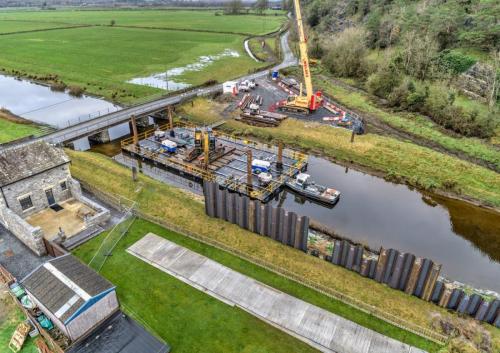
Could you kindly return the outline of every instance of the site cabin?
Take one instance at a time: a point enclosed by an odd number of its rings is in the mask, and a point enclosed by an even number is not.
[[[0,223],[39,256],[46,253],[43,237],[53,239],[57,234],[61,226],[68,237],[92,226],[106,222],[110,215],[108,210],[83,196],[79,183],[71,177],[69,168],[70,160],[62,148],[57,148],[41,141],[3,148],[0,152]],[[57,224],[58,219],[64,219],[63,215],[71,212],[73,224],[78,224],[78,229],[69,228],[65,223]],[[79,219],[78,212],[84,208],[91,213],[85,212]],[[45,223],[51,223],[51,228],[45,227]]]
[[[155,133],[154,134],[155,140],[159,141],[164,138],[165,138],[166,134],[164,131],[158,130],[153,132]]]
[[[107,280],[72,255],[68,254],[48,261],[37,268],[22,280],[21,284],[32,301],[52,322],[57,328],[73,341],[77,340],[88,334],[96,327],[110,317],[120,309],[114,286]]]
[[[269,172],[271,167],[271,162],[255,159],[252,161],[252,172],[257,173],[255,174],[263,173],[267,173]]]
[[[174,142],[170,140],[166,139],[161,142],[161,146],[163,150],[169,153],[175,153],[177,149],[177,144]]]
[[[238,93],[237,82],[235,81],[228,81],[223,83],[223,94],[230,94],[237,95]]]

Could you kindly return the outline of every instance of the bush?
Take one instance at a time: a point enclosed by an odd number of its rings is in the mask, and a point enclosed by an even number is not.
[[[401,84],[401,78],[392,65],[387,65],[389,66],[381,68],[375,73],[370,75],[367,80],[366,85],[367,90],[372,94],[382,98],[388,98],[395,88]]]
[[[439,54],[438,60],[438,64],[442,71],[448,72],[454,75],[457,75],[466,71],[473,65],[477,62],[475,59],[467,55],[457,52],[450,52],[449,50],[445,50]]]
[[[69,86],[69,91],[68,93],[73,96],[78,97],[82,96],[85,90],[79,86],[73,85],[75,86]]]
[[[328,69],[335,74],[344,77],[359,77],[365,74],[364,66],[366,49],[364,38],[365,38],[365,31],[358,28],[348,28],[336,36],[335,38],[328,48],[326,57],[322,61]]]
[[[52,91],[59,91],[61,92],[65,91],[66,87],[66,84],[63,82],[55,82],[51,84],[50,87]]]

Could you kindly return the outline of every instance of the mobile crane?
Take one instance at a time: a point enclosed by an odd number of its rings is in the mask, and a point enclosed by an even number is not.
[[[320,91],[313,93],[313,88],[309,64],[309,60],[307,48],[307,42],[303,26],[300,4],[299,0],[294,0],[296,19],[298,29],[300,54],[305,86],[305,95],[303,95],[302,88],[302,84],[300,84],[300,91],[298,95],[290,95],[285,102],[281,105],[280,110],[304,113],[310,113],[315,111],[322,106],[323,99],[322,94]]]

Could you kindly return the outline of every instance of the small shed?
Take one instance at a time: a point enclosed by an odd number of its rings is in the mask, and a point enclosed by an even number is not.
[[[114,286],[108,281],[70,254],[68,254],[48,261],[38,267],[21,281],[27,293],[33,301],[52,321],[66,336],[75,341],[90,333],[94,328],[119,310],[119,306]]]

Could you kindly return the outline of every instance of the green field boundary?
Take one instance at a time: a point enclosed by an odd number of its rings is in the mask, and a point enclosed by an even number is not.
[[[322,294],[330,298],[341,302],[400,329],[407,331],[439,345],[445,345],[449,338],[435,331],[412,323],[374,307],[359,300],[335,290],[324,286],[308,279],[297,275],[285,269],[279,267],[261,259],[226,245],[214,239],[198,234],[190,232],[162,218],[152,216],[136,209],[132,210],[136,217],[141,218],[182,235],[186,237],[230,254],[285,278]],[[99,198],[116,207],[121,208],[121,202],[119,197],[93,187],[85,182],[80,181],[82,187]]]
[[[74,29],[81,28],[92,27],[92,25],[69,25],[65,27],[58,27],[44,28],[38,29],[26,30],[11,32],[6,32],[0,33],[1,36],[30,33],[37,32],[43,32],[57,30],[61,30]]]

